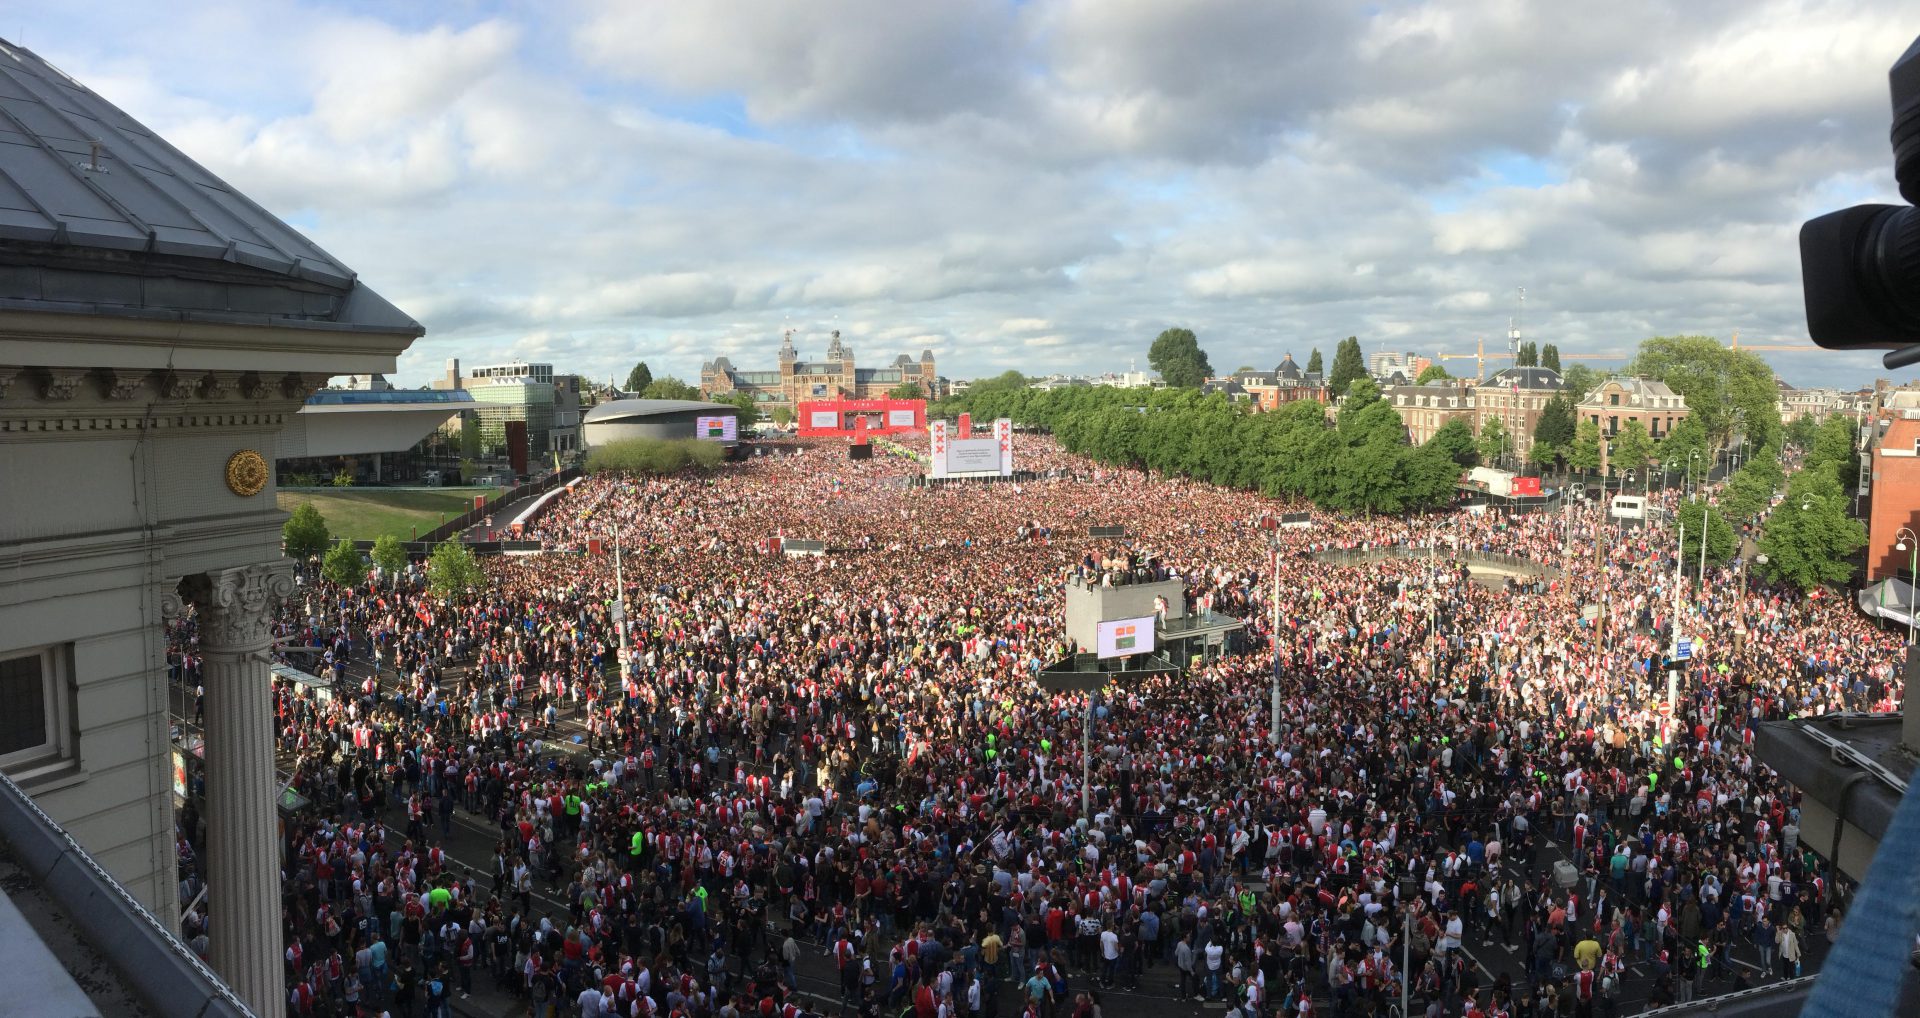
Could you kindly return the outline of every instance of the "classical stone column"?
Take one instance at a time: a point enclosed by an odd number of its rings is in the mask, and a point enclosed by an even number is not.
[[[198,626],[205,670],[205,773],[211,966],[260,1018],[280,1018],[284,1012],[280,859],[275,796],[277,791],[269,651],[274,603],[292,593],[293,581],[286,562],[219,570],[184,578],[179,595],[198,606]]]

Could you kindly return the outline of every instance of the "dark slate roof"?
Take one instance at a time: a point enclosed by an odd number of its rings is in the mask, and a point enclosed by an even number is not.
[[[1560,374],[1554,370],[1542,367],[1509,367],[1495,372],[1486,379],[1483,385],[1512,385],[1516,383],[1523,389],[1557,389],[1565,387]]]
[[[1274,373],[1277,377],[1298,380],[1301,376],[1301,371],[1289,352],[1284,358],[1282,362],[1275,368]]]
[[[421,326],[357,281],[354,271],[98,95],[25,49],[0,39],[0,303],[13,308],[113,314],[168,314],[210,320],[307,324],[420,335]]]

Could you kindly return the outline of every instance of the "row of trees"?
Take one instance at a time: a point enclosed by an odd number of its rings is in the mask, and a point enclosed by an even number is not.
[[[1864,525],[1849,514],[1848,491],[1856,485],[1858,464],[1853,421],[1844,417],[1833,417],[1817,428],[1795,422],[1795,432],[1805,438],[1803,467],[1787,480],[1785,497],[1769,516],[1758,549],[1769,560],[1761,568],[1766,575],[1791,582],[1805,589],[1820,584],[1845,584],[1853,577],[1852,556],[1868,541]]]
[[[1255,413],[1219,394],[1205,395],[1190,389],[1129,389],[1072,387],[1043,392],[1024,387],[974,385],[962,406],[985,420],[1001,417],[1053,432],[1067,449],[1115,466],[1188,476],[1226,486],[1306,499],[1329,509],[1387,513],[1449,504],[1461,470],[1476,460],[1472,434],[1462,421],[1449,424],[1423,447],[1409,447],[1401,420],[1370,378],[1355,379],[1335,421],[1329,424],[1323,403],[1299,401],[1276,413]]]

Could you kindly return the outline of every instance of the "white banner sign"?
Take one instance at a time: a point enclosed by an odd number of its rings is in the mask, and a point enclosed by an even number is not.
[[[912,428],[915,424],[915,411],[910,409],[904,410],[895,409],[888,411],[888,426],[896,428]]]
[[[839,427],[839,414],[834,411],[810,411],[809,418],[809,426],[818,429],[835,429]]]
[[[948,423],[943,420],[932,422],[930,429],[930,477],[941,478],[948,476]]]
[[[952,473],[963,473],[1004,472],[1001,465],[1001,448],[998,440],[991,438],[952,439],[949,447],[948,468]]]

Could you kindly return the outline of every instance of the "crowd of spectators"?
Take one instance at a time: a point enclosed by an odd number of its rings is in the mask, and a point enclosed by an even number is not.
[[[1630,965],[1650,974],[1635,1006],[1790,973],[1842,916],[1845,894],[1797,830],[1799,795],[1752,756],[1753,724],[1797,714],[1886,709],[1899,701],[1898,640],[1864,625],[1838,598],[1811,598],[1745,577],[1738,562],[1677,579],[1670,533],[1623,529],[1596,506],[1525,515],[1453,513],[1274,525],[1304,507],[1174,478],[1101,468],[1021,435],[1022,464],[1054,476],[1014,483],[909,487],[910,458],[849,462],[837,446],[802,446],[700,477],[589,479],[556,501],[531,529],[548,553],[488,559],[486,588],[452,600],[431,595],[417,569],[340,589],[307,571],[280,628],[330,690],[286,684],[276,690],[280,748],[294,788],[312,802],[283,834],[287,974],[292,1013],[439,1016],[483,979],[542,1017],[792,1018],[802,1011],[949,1018],[1089,1018],[1175,995],[1226,1001],[1249,1017],[1375,1014],[1398,996],[1405,952],[1416,1006],[1430,1015],[1613,1015]],[[1247,621],[1226,655],[1098,697],[1083,760],[1084,695],[1044,693],[1034,677],[1069,651],[1062,629],[1062,584],[1143,572],[1184,581],[1188,603]],[[1659,656],[1677,624],[1700,648],[1668,715]],[[200,818],[181,811],[182,901],[199,893]],[[1486,943],[1514,944],[1527,971],[1489,980],[1468,952]],[[173,674],[190,692],[200,679],[191,618],[173,629]],[[1489,584],[1469,562],[1483,552],[1536,562],[1529,575]],[[826,556],[793,558],[769,549],[772,537],[824,540]],[[455,859],[460,825],[485,827],[492,848]],[[828,959],[837,984],[806,985],[807,952]],[[611,604],[624,602],[625,660]],[[204,905],[184,921],[199,938]]]

